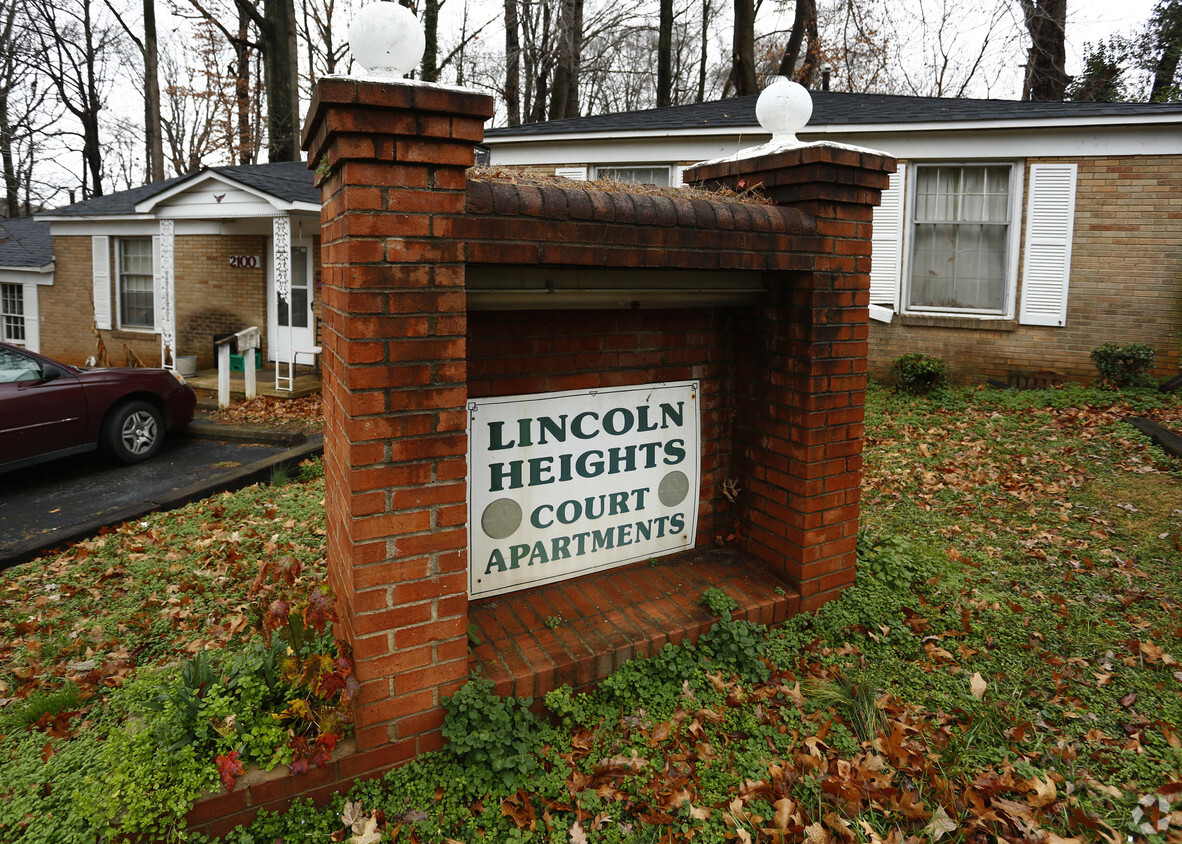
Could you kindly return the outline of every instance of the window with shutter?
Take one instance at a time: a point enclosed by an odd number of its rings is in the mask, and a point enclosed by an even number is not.
[[[873,212],[872,257],[870,277],[870,304],[887,307],[893,311],[898,309],[899,289],[901,274],[904,210],[905,164],[899,163],[897,172],[890,175],[888,188],[883,192],[880,205]]]
[[[92,241],[92,291],[95,326],[100,329],[108,329],[112,328],[111,311],[111,294],[109,248],[109,236],[93,236]]]
[[[1065,325],[1069,282],[1077,171],[1077,164],[1033,164],[1030,169],[1030,186],[1026,216],[1024,265],[1019,320],[1022,324],[1060,327]]]

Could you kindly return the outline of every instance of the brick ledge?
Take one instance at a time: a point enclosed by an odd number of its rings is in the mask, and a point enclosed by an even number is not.
[[[667,642],[696,641],[718,618],[696,602],[705,588],[722,586],[740,605],[734,617],[773,625],[799,612],[800,596],[769,568],[735,549],[707,547],[659,560],[657,564],[641,563],[471,604],[468,618],[481,643],[473,646],[469,663],[493,681],[497,695],[538,697],[566,683],[579,691],[599,682],[631,657],[654,655]],[[546,623],[549,618],[562,619],[552,628]]]

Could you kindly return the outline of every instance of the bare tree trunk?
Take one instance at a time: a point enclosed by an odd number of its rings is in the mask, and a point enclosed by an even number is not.
[[[440,4],[439,0],[424,0],[422,18],[422,23],[425,39],[425,47],[420,66],[420,78],[426,82],[437,82],[439,70],[438,63],[438,23]]]
[[[710,16],[710,0],[702,0],[701,48],[700,52],[697,96],[696,101],[700,103],[704,102],[705,96],[709,42],[708,31]]]
[[[517,0],[504,0],[505,18],[505,88],[504,93],[509,125],[516,126],[521,124],[520,74],[521,48],[520,44]]]
[[[1165,102],[1179,98],[1179,90],[1176,79],[1182,54],[1182,0],[1160,0],[1151,17],[1150,26],[1156,58],[1153,64],[1153,83],[1150,96],[1150,102]]]
[[[4,10],[3,30],[0,34],[0,55],[3,65],[0,75],[0,161],[2,165],[5,193],[5,217],[10,219],[20,216],[19,182],[13,154],[14,131],[9,112],[9,98],[12,85],[15,81],[15,53],[13,37],[16,9],[14,5],[10,5]]]
[[[668,107],[671,103],[672,73],[672,39],[673,17],[673,0],[660,0],[658,36],[657,77],[657,107]]]
[[[298,160],[298,67],[295,18],[293,0],[263,0],[264,21],[260,28],[265,46],[263,53],[267,105],[268,157],[270,162]]]
[[[753,0],[734,0],[734,18],[732,64],[732,79],[736,96],[752,95],[758,93],[755,71],[754,46],[754,20],[755,16]]]
[[[1022,99],[1028,101],[1063,101],[1070,78],[1065,72],[1065,46],[1066,0],[1020,0],[1028,33],[1031,38]]]
[[[549,113],[550,120],[578,116],[579,108],[578,102],[580,61],[582,45],[583,0],[564,0],[558,30],[558,47]]]
[[[235,88],[237,135],[237,156],[239,164],[254,163],[256,146],[252,127],[251,100],[251,57],[248,39],[250,20],[246,11],[239,5],[237,37],[233,42],[235,53]]]
[[[817,12],[815,0],[796,0],[794,23],[788,43],[778,69],[778,74],[807,86],[811,83],[814,74],[819,41],[818,32]],[[806,44],[803,56],[801,54],[801,45]],[[797,69],[798,59],[800,63]]]
[[[155,0],[144,0],[144,44],[145,66],[145,138],[150,181],[155,182],[164,180],[164,162],[161,117],[161,101],[158,64],[158,50],[155,11]]]

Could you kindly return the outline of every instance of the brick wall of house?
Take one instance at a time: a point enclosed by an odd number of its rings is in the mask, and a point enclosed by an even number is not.
[[[65,363],[81,366],[88,357],[96,353],[96,339],[93,333],[92,262],[92,242],[90,237],[53,237],[55,262],[54,285],[37,288],[40,317],[41,352]],[[122,346],[117,346],[109,351],[113,356]]]
[[[175,237],[174,255],[177,355],[197,355],[199,368],[215,367],[212,339],[215,334],[233,333],[256,324],[263,332],[263,350],[267,350],[267,275],[269,239],[260,235],[184,235]],[[93,333],[92,262],[92,240],[90,236],[59,236],[54,238],[56,268],[53,285],[38,288],[41,322],[42,352],[61,361],[79,365],[96,352],[96,339]],[[127,346],[148,366],[160,365],[160,336],[155,332],[114,329],[100,332],[112,365],[124,365]],[[320,243],[317,237],[313,243],[314,319],[320,315],[319,287]],[[258,256],[259,266],[251,268],[231,268],[230,257],[235,255]],[[113,265],[116,238],[112,236],[109,259]],[[116,302],[114,286],[116,282],[112,271],[112,308]]]
[[[1182,342],[1182,215],[1176,206],[1182,191],[1182,156],[1132,156],[1120,158],[1039,159],[1033,162],[1075,162],[1079,164],[1067,319],[1065,327],[1024,326],[1013,321],[984,321],[968,318],[896,317],[891,325],[871,321],[869,357],[872,376],[888,378],[891,360],[910,351],[943,357],[956,381],[976,383],[988,378],[1005,379],[1009,372],[1048,369],[1060,372],[1072,381],[1091,382],[1097,374],[1088,354],[1103,342],[1146,342],[1157,349],[1157,376],[1164,377],[1179,370],[1179,347]]]
[[[174,262],[177,320],[177,354],[198,356],[198,369],[215,367],[212,339],[214,334],[234,333],[253,325],[262,329],[265,351],[267,332],[267,306],[266,295],[269,240],[262,236],[189,235],[175,237]],[[230,268],[230,256],[258,256],[260,265],[252,268]]]

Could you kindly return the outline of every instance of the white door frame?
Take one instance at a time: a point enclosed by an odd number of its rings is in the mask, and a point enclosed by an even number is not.
[[[283,353],[287,347],[288,334],[286,327],[280,328],[278,322],[277,294],[275,280],[273,250],[273,238],[266,238],[267,276],[268,361],[273,362],[287,362],[287,357]],[[290,246],[293,251],[298,248],[306,248],[305,275],[308,293],[308,328],[292,328],[292,344],[295,349],[306,348],[315,345],[315,325],[314,306],[315,292],[313,258],[314,251],[312,239],[293,235]],[[296,273],[294,264],[291,269],[293,281]]]

